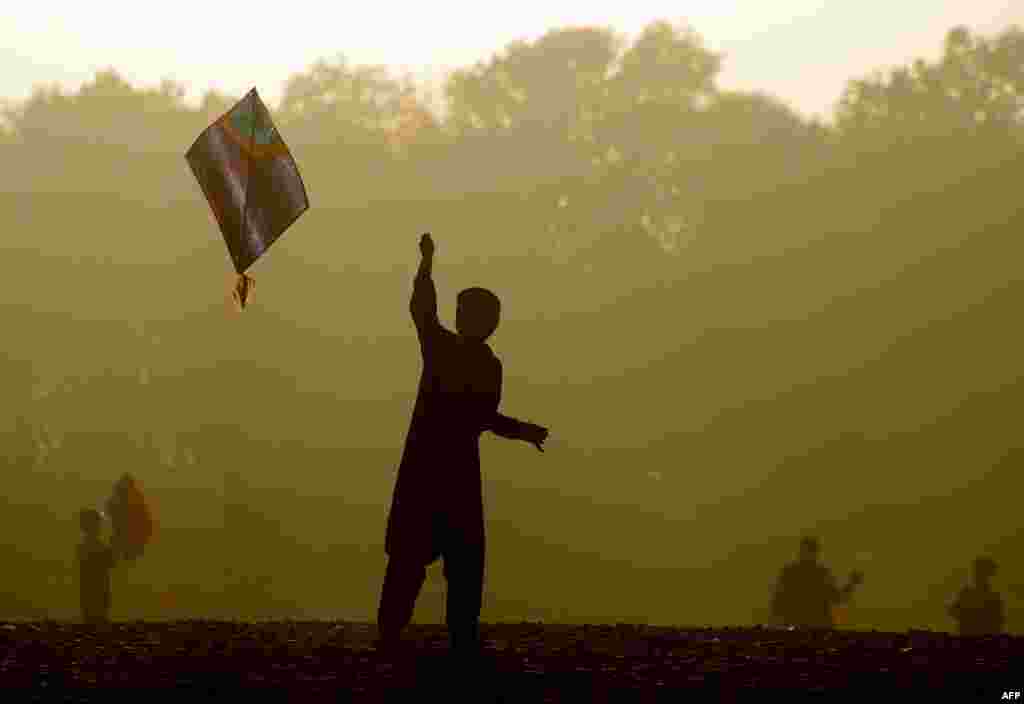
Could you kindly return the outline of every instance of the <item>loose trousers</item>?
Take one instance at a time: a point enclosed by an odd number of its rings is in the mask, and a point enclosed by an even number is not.
[[[452,646],[475,644],[479,636],[479,617],[482,605],[485,547],[479,537],[472,539],[440,520],[436,523],[434,547],[430,556],[407,554],[396,551],[389,555],[378,612],[378,626],[383,639],[395,639],[411,619],[417,599],[426,577],[426,567],[440,557],[444,562],[444,576],[447,583],[446,618]]]

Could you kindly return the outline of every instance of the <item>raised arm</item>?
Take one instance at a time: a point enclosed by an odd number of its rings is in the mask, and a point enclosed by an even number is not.
[[[438,316],[436,291],[432,277],[432,269],[434,250],[434,244],[429,233],[422,235],[420,242],[421,259],[414,283],[410,304],[410,312],[416,327],[421,344],[425,346],[434,337],[441,327]]]

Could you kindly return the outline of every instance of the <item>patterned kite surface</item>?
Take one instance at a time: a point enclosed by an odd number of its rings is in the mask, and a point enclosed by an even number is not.
[[[132,561],[140,557],[152,539],[155,527],[151,509],[143,493],[139,483],[131,474],[126,473],[115,483],[113,491],[105,506],[112,523],[112,547],[121,559]]]
[[[207,128],[197,139],[185,156],[210,205],[225,240],[236,271],[240,276],[266,251],[309,206],[306,190],[295,161],[273,123],[269,112],[254,88],[224,115]]]

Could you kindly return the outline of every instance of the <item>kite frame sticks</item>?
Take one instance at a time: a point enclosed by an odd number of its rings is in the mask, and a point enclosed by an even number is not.
[[[251,118],[250,152],[246,162],[246,180],[243,199],[242,217],[240,222],[239,241],[244,239],[247,223],[249,203],[249,189],[252,178],[253,162],[252,154],[255,150],[255,139],[257,120],[256,90],[254,87],[249,93],[250,112]],[[235,290],[235,294],[241,310],[245,308],[250,290],[253,286],[254,281],[243,272],[239,272],[239,278]]]

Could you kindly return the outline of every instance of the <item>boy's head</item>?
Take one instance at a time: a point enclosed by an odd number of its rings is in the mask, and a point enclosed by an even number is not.
[[[96,509],[84,509],[79,512],[79,521],[82,532],[90,536],[99,534],[102,523],[102,515]]]
[[[494,293],[486,289],[478,287],[462,290],[457,296],[456,329],[460,336],[473,340],[483,342],[492,334],[497,327],[500,319],[500,301]]]
[[[820,542],[816,537],[810,536],[802,538],[800,545],[800,559],[806,561],[816,561],[820,551]]]
[[[983,556],[976,559],[973,564],[975,578],[977,582],[986,582],[997,573],[997,564],[993,559]]]

